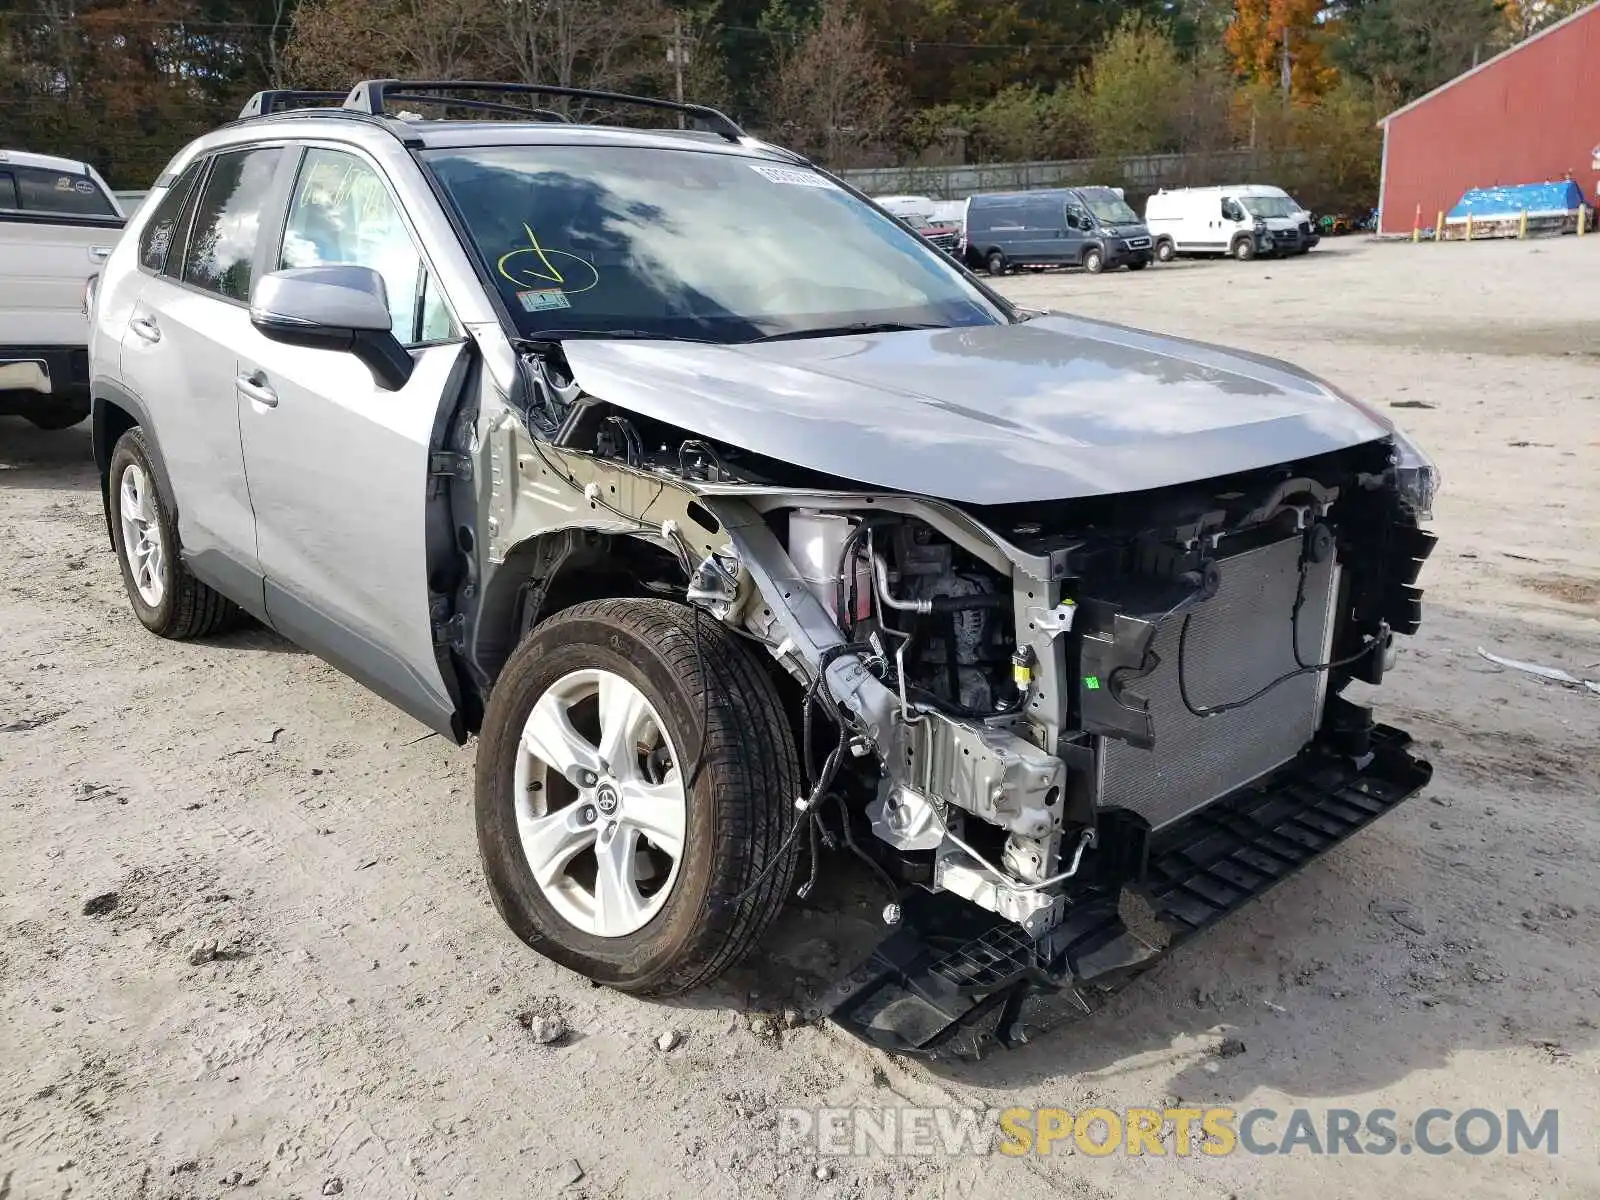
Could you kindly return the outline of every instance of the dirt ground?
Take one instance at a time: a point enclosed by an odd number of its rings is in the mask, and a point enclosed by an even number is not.
[[[1143,977],[1094,1018],[976,1063],[925,1067],[868,1052],[831,1027],[784,1020],[868,933],[877,900],[847,871],[786,917],[758,963],[681,1004],[644,1003],[586,985],[516,944],[490,909],[479,874],[469,805],[471,750],[450,747],[318,661],[260,630],[182,646],[148,637],[132,618],[106,538],[85,428],[47,435],[0,418],[0,628],[0,1197],[320,1196],[977,1197],[1532,1197],[1600,1195],[1600,697],[1494,666],[1477,647],[1600,679],[1600,238],[1559,242],[1409,247],[1335,241],[1294,262],[1180,264],[1139,274],[1022,276],[1003,285],[1019,299],[1292,358],[1393,415],[1437,456],[1444,474],[1425,625],[1376,699],[1384,718],[1412,729],[1437,767],[1431,789]],[[1161,1106],[1395,1109],[1401,1126],[1428,1108],[1560,1109],[1559,1155],[1120,1157],[832,1158],[778,1145],[779,1109],[794,1106]],[[530,1039],[529,1015],[557,1016],[570,1032],[555,1046]],[[212,939],[218,957],[191,966],[191,946]]]

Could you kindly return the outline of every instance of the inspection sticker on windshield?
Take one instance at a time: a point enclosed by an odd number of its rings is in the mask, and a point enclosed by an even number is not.
[[[523,309],[528,313],[557,309],[567,309],[572,306],[566,295],[559,289],[518,291],[517,295]]]
[[[772,182],[784,184],[833,190],[836,186],[825,178],[815,172],[761,164],[748,164],[757,172]]]

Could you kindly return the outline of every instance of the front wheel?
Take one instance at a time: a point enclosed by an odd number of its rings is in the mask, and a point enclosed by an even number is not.
[[[1247,262],[1253,260],[1256,256],[1256,247],[1252,238],[1240,238],[1233,245],[1233,257],[1240,262]]]
[[[1148,260],[1142,259],[1132,261],[1127,264],[1129,271],[1140,271],[1145,269],[1149,264]]]
[[[476,766],[476,815],[480,853],[493,901],[512,932],[541,954],[597,982],[638,994],[670,995],[707,983],[743,957],[777,916],[793,879],[798,852],[790,835],[801,785],[794,742],[774,683],[752,652],[717,621],[680,604],[656,599],[618,599],[579,604],[541,623],[515,651],[495,684],[484,718]]]
[[[1099,248],[1092,248],[1085,253],[1082,265],[1089,274],[1100,274],[1104,268],[1104,254]]]
[[[1176,258],[1175,243],[1165,239],[1157,241],[1156,248],[1156,259],[1163,264],[1172,262]]]

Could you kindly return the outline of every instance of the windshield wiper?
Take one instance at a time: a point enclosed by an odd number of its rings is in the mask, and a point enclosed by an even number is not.
[[[932,323],[876,322],[860,322],[833,326],[816,327],[780,332],[751,339],[745,344],[860,334],[951,328],[949,326]]]

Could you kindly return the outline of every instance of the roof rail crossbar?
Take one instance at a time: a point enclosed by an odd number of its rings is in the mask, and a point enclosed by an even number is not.
[[[267,115],[285,110],[304,107],[309,103],[321,102],[330,104],[340,102],[346,98],[346,93],[330,91],[287,89],[257,91],[246,103],[239,115],[240,120]]]
[[[362,81],[353,88],[344,103],[345,108],[374,115],[385,115],[384,100],[405,95],[414,99],[422,92],[475,91],[575,98],[679,112],[703,122],[719,135],[729,141],[740,142],[747,136],[740,126],[719,110],[706,106],[674,102],[657,98],[562,86],[480,81],[412,80],[379,79]]]
[[[517,105],[450,97],[429,96],[400,93],[388,93],[385,98],[387,102],[429,104],[464,108],[468,110],[505,113],[526,117],[532,116],[545,121],[565,123],[572,123],[571,118],[565,114],[549,109],[531,109]]]

